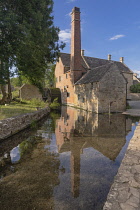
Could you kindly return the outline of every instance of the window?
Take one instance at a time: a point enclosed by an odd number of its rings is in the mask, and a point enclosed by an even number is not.
[[[83,103],[85,103],[85,98],[83,98]]]
[[[78,100],[80,100],[80,94],[78,94]]]
[[[67,113],[67,115],[66,119],[67,117],[67,121],[70,117]]]
[[[59,76],[59,83],[61,80],[61,76]]]
[[[70,93],[68,91],[67,93],[67,97],[70,97]]]
[[[68,74],[66,74],[66,80],[68,78]]]

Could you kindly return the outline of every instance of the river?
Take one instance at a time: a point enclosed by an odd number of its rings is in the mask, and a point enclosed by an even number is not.
[[[137,119],[129,118],[121,114],[95,114],[78,109],[62,107],[61,114],[57,113],[52,113],[39,125],[34,125],[32,130],[28,129],[8,139],[0,144],[0,210],[13,210],[30,210],[34,209],[41,210],[51,209],[58,210],[88,210],[100,210],[102,209],[111,185],[126,151],[127,147],[137,125]]]

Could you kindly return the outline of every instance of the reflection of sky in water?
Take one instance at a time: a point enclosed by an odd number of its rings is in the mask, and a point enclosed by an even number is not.
[[[42,133],[42,138],[46,138],[45,139],[49,138],[49,134],[47,133]]]
[[[14,163],[18,162],[20,160],[20,156],[19,145],[17,147],[13,148],[10,152],[11,162]]]
[[[50,152],[58,153],[58,148],[56,142],[56,137],[54,133],[51,135],[51,143],[49,145],[45,145],[44,148],[45,149],[47,149],[48,148]]]
[[[133,137],[134,133],[135,130],[137,125],[138,125],[138,122],[136,122],[136,123],[132,125],[131,130],[126,137],[126,140],[129,140]]]

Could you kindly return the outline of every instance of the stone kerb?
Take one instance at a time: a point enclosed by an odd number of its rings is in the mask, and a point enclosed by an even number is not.
[[[134,135],[129,144],[127,151],[123,160],[116,176],[113,184],[108,195],[107,200],[104,206],[103,210],[139,210],[140,208],[140,121],[135,131]]]
[[[24,129],[28,127],[33,121],[37,121],[44,117],[46,115],[47,115],[50,110],[48,107],[47,108],[41,109],[37,111],[30,113],[25,114],[18,116],[5,119],[0,121],[0,140],[4,139]]]

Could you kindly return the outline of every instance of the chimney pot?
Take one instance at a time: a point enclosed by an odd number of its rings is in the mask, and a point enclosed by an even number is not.
[[[75,6],[72,10],[72,12],[76,11],[80,12],[80,8],[76,7]]]
[[[84,50],[81,50],[81,56],[84,56]]]
[[[108,54],[108,60],[111,60],[111,54]]]
[[[120,57],[120,62],[123,63],[124,61],[124,57]]]

